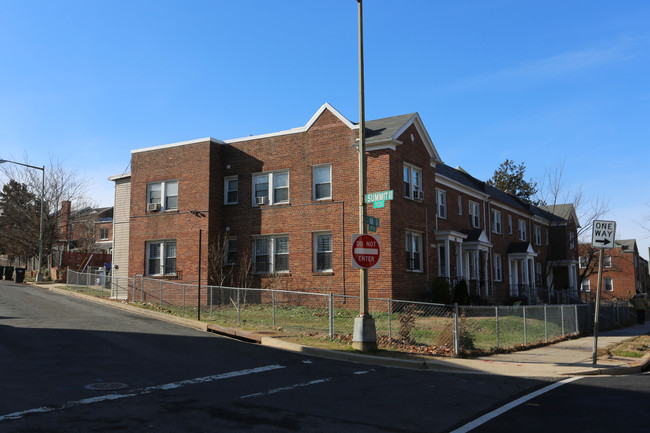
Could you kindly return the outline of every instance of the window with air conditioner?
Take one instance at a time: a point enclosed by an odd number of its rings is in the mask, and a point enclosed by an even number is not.
[[[168,181],[153,182],[148,184],[147,189],[147,211],[150,212],[161,211],[178,210],[178,180],[166,180]]]
[[[289,203],[289,170],[285,170],[266,173],[253,174],[253,206],[265,205],[284,204]]]

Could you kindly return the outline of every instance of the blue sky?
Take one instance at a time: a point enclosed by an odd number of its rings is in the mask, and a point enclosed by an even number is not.
[[[128,169],[130,150],[205,137],[228,139],[303,126],[323,103],[328,102],[353,122],[358,122],[357,71],[357,2],[353,0],[122,1],[32,0],[0,0],[0,157],[46,166],[52,158],[92,180],[90,191],[98,205],[112,205],[113,185],[106,178]],[[610,212],[603,218],[618,221],[618,238],[637,238],[642,255],[648,258],[649,232],[640,228],[650,215],[650,195],[647,167],[650,161],[650,1],[475,1],[365,0],[364,13],[366,116],[367,120],[418,111],[442,159],[486,181],[506,158],[527,164],[527,176],[540,181],[546,172],[563,164],[567,191],[581,188],[586,200],[599,195],[609,200]]]

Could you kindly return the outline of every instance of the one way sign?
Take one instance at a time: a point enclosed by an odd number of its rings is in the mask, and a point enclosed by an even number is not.
[[[616,230],[616,222],[612,221],[600,221],[596,220],[593,224],[592,237],[592,246],[596,248],[601,248],[610,249],[614,247],[615,236]]]

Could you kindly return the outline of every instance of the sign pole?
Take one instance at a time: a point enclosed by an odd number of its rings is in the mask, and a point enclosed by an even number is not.
[[[599,259],[597,283],[596,302],[595,308],[594,321],[593,354],[592,364],[595,365],[597,362],[597,342],[598,338],[599,318],[600,297],[601,291],[602,272],[603,262],[603,250],[602,247],[599,251]]]
[[[366,179],[365,117],[364,80],[363,39],[363,15],[362,0],[358,0],[358,21],[359,63],[359,145],[358,149],[359,153],[359,232],[366,235],[366,220],[367,212],[364,200],[367,188]],[[363,267],[360,271],[360,315],[356,318],[354,323],[353,346],[356,350],[367,351],[376,348],[376,332],[374,320],[369,314],[368,293],[368,270]]]

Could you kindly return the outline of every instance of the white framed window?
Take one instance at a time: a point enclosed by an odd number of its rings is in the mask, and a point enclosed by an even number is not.
[[[268,205],[289,203],[289,170],[272,172],[256,174],[253,175],[253,206],[257,206],[261,204],[270,204]]]
[[[511,236],[513,233],[513,220],[512,215],[508,215],[508,232]]]
[[[534,239],[535,245],[541,246],[542,244],[542,236],[541,227],[537,225],[535,225],[534,228]]]
[[[417,199],[421,198],[422,186],[422,176],[421,169],[418,168],[409,164],[404,164],[403,170],[404,176],[404,197],[412,199]]]
[[[612,257],[608,255],[603,257],[603,267],[607,268],[611,268],[612,266]]]
[[[406,267],[407,271],[422,272],[423,269],[422,264],[422,235],[419,233],[408,231],[407,230],[406,235],[405,249],[406,253]]]
[[[613,278],[609,277],[605,277],[604,280],[604,290],[610,292],[612,292],[614,289]]]
[[[582,269],[586,268],[588,263],[588,256],[580,256],[579,259],[579,268]]]
[[[254,258],[253,269],[254,273],[265,274],[281,273],[289,271],[289,236],[264,236],[258,237],[253,240],[253,246]]]
[[[313,244],[314,258],[314,272],[331,272],[333,268],[332,265],[332,234],[328,232],[326,233],[315,233],[313,238],[314,246]]]
[[[331,165],[326,165],[312,166],[312,184],[313,200],[318,200],[331,199],[332,197]]]
[[[226,244],[225,258],[224,256],[225,261],[224,265],[236,265],[237,261],[238,243],[236,238],[228,237]]]
[[[503,265],[502,256],[499,254],[494,254],[493,258],[494,272],[494,281],[498,282],[502,282],[503,280]]]
[[[178,180],[167,180],[169,181],[153,182],[148,184],[147,189],[147,204],[157,204],[160,211],[173,210],[178,210]]]
[[[224,203],[227,205],[234,204],[238,203],[238,176],[230,176],[225,178],[224,179]]]
[[[147,257],[147,266],[146,275],[176,275],[176,240],[166,240],[164,241],[150,241],[146,243]]]
[[[446,191],[438,189],[436,190],[437,200],[437,204],[438,216],[441,218],[446,219],[447,217],[447,196]]]
[[[480,211],[479,204],[475,202],[470,201],[469,204],[470,222],[473,228],[480,228]]]
[[[458,215],[462,215],[463,213],[463,209],[462,196],[459,196],[458,199]]]
[[[502,232],[502,216],[501,211],[496,210],[492,210],[492,232],[497,234],[501,234]]]
[[[527,225],[525,220],[520,220],[518,221],[519,229],[519,238],[522,242],[527,240]]]
[[[108,240],[109,238],[109,229],[107,228],[100,228],[99,231],[99,239],[102,240]]]
[[[590,292],[590,280],[587,278],[586,278],[582,281],[581,286],[581,291],[586,292]]]

